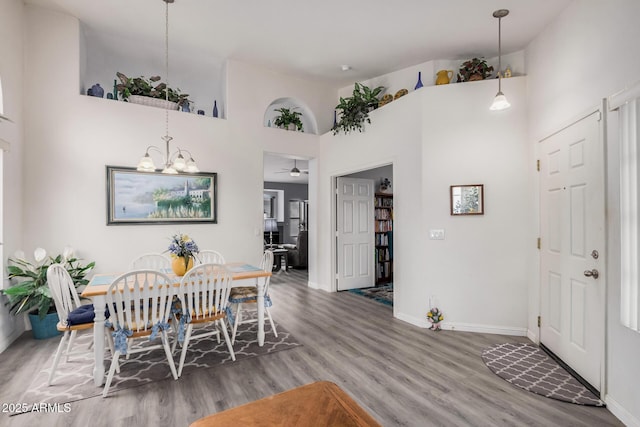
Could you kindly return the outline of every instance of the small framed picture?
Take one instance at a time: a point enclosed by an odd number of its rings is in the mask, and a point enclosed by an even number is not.
[[[450,205],[451,215],[483,215],[485,210],[484,205],[484,189],[482,184],[475,184],[471,185],[454,185],[450,186]]]

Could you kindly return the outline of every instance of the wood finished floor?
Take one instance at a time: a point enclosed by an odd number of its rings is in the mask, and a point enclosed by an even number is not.
[[[511,342],[527,342],[527,338],[445,331],[437,333],[416,327],[392,318],[392,308],[349,292],[333,293],[307,289],[305,271],[276,272],[272,281],[271,292],[274,302],[271,312],[277,324],[282,324],[304,346],[270,355],[244,360],[182,377],[177,381],[170,380],[121,391],[105,399],[96,397],[72,403],[69,414],[33,413],[9,417],[4,413],[0,414],[0,426],[187,426],[198,418],[318,380],[334,381],[384,426],[520,426],[605,426],[622,424],[606,409],[573,405],[538,396],[515,387],[490,372],[480,358],[482,349],[494,343]],[[34,341],[26,333],[0,355],[0,374],[4,384],[0,389],[0,403],[17,403],[33,375],[46,364],[57,346],[58,340]]]

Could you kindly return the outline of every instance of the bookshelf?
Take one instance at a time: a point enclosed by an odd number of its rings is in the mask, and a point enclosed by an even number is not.
[[[393,215],[393,194],[376,193],[374,200],[374,211],[375,251],[375,260],[376,286],[393,282]]]

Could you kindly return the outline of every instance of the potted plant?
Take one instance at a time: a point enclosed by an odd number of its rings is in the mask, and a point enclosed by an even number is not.
[[[364,122],[371,123],[369,116],[369,112],[378,107],[380,101],[379,96],[385,88],[381,86],[372,89],[365,85],[355,82],[354,89],[351,97],[344,98],[340,97],[340,103],[336,106],[336,110],[341,110],[340,120],[336,122],[333,131],[335,136],[341,129],[345,134],[355,130],[362,132]]]
[[[142,77],[130,78],[118,71],[116,74],[120,81],[116,86],[121,98],[130,101],[130,96],[138,96],[162,100],[166,100],[168,91],[168,101],[177,104],[176,109],[185,105],[189,105],[190,101],[187,94],[182,94],[179,88],[176,89],[168,88],[166,83],[159,83],[161,76],[153,76],[148,79]]]
[[[482,80],[490,77],[494,69],[493,66],[488,65],[485,59],[474,58],[464,62],[461,66],[458,72],[457,77],[457,82],[466,82],[471,81]]]
[[[9,279],[21,279],[8,288],[0,291],[3,294],[7,296],[11,314],[16,315],[28,313],[35,339],[48,338],[59,334],[56,328],[58,320],[55,308],[47,280],[47,271],[49,266],[55,263],[63,264],[70,275],[76,287],[88,284],[86,275],[95,265],[95,261],[84,265],[74,256],[72,248],[66,248],[63,253],[54,257],[48,256],[43,248],[37,248],[34,252],[35,263],[25,259],[24,253],[18,251],[14,257],[9,259],[9,264],[7,268]]]
[[[304,132],[302,123],[300,117],[302,116],[302,112],[294,111],[297,107],[289,108],[281,107],[281,108],[273,110],[280,113],[280,115],[276,116],[273,123],[277,127]]]

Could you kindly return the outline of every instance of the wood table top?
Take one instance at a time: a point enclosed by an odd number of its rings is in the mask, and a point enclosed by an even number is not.
[[[306,427],[339,426],[350,427],[375,426],[380,427],[380,424],[339,387],[332,382],[320,381],[296,388],[243,405],[201,418],[192,423],[189,427],[246,426],[287,426]]]
[[[271,276],[271,272],[266,271],[246,263],[240,262],[226,263],[225,265],[231,273],[233,280],[238,280],[253,279],[261,277]],[[119,276],[122,273],[112,273],[110,274],[95,274],[90,281],[81,294],[82,297],[90,297],[98,295],[105,295],[113,279]],[[175,286],[179,285],[181,278],[172,272],[166,274],[171,278],[175,277],[176,279]]]

